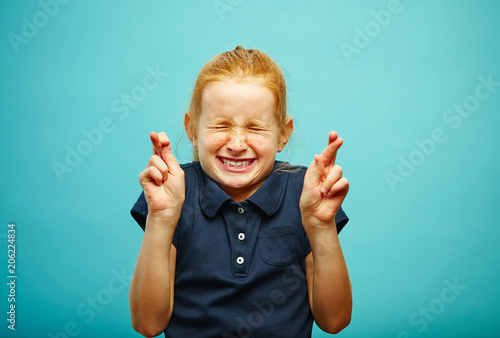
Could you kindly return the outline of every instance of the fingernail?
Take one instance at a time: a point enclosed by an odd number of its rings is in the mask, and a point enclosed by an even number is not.
[[[324,194],[326,193],[326,188],[322,187],[321,186],[320,191],[323,195]]]

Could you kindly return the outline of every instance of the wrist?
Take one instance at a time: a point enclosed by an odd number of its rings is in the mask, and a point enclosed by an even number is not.
[[[305,230],[310,241],[310,242],[317,238],[326,238],[333,237],[337,238],[338,234],[335,219],[328,221],[324,221],[320,220],[315,217],[311,216],[303,215],[302,218],[302,223]]]
[[[174,226],[175,227],[180,218],[181,212],[181,208],[176,209],[156,210],[148,210],[147,221],[148,225],[150,222],[153,226],[166,227],[170,227]]]
[[[307,213],[301,213],[301,219],[302,223],[306,229],[311,228],[317,229],[319,231],[324,231],[329,232],[332,228],[336,229],[336,225],[335,218],[327,217],[323,219],[317,217],[313,214]]]

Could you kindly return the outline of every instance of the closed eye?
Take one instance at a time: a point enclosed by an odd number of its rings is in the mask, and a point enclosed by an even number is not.
[[[218,130],[224,129],[227,129],[228,127],[229,126],[221,125],[215,125],[210,128]]]
[[[247,125],[248,130],[253,131],[267,131],[269,128],[267,126],[260,123],[254,123]]]

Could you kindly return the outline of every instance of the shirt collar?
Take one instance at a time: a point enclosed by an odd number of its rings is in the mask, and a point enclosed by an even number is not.
[[[281,205],[283,200],[288,178],[288,172],[276,170],[284,163],[280,161],[275,161],[272,172],[261,187],[247,199],[268,215],[272,215],[278,210]],[[194,162],[196,166],[201,174],[199,189],[200,205],[202,210],[207,216],[212,217],[216,214],[224,202],[233,199],[221,189],[216,182],[209,178],[203,171],[199,162]]]
[[[283,162],[276,160],[271,173],[262,186],[253,194],[247,199],[260,208],[265,213],[269,216],[275,213],[280,208],[283,201],[288,179],[288,172],[279,170],[279,167],[283,165]]]

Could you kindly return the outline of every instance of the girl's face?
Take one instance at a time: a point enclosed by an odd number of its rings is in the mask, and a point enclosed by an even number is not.
[[[293,129],[293,123],[291,118],[287,118],[285,132],[280,133],[276,116],[276,103],[271,91],[264,86],[252,83],[241,83],[234,80],[212,82],[204,91],[202,97],[201,113],[198,126],[192,126],[197,129],[196,138],[189,125],[189,115],[186,114],[186,129],[193,146],[198,147],[199,160],[204,172],[212,179],[230,196],[237,201],[245,200],[262,185],[267,177],[271,172],[277,153],[283,149]]]

